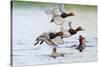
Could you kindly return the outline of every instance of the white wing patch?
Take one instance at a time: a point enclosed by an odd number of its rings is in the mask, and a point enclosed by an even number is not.
[[[53,39],[52,38],[52,42],[54,42],[56,44],[63,44],[64,43],[63,39],[59,36],[57,37]]]

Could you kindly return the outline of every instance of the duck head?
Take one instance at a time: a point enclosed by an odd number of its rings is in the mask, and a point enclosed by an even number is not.
[[[62,19],[63,18],[65,18],[69,16],[74,16],[74,13],[72,12],[68,13],[68,14],[64,12],[61,14]]]
[[[67,14],[69,15],[67,16],[72,16],[76,15],[72,12],[71,12]]]
[[[79,38],[82,38],[82,35],[80,35]]]
[[[80,27],[80,26],[76,28],[76,32],[80,31],[84,31],[85,30],[81,28],[83,27]]]

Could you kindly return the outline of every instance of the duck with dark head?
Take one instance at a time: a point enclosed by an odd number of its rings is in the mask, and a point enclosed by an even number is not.
[[[52,17],[51,22],[54,22],[56,18],[59,18],[57,17],[64,19],[70,16],[74,16],[75,14],[72,12],[69,13],[63,12],[62,11],[61,15],[57,15]]]
[[[44,41],[47,45],[52,46],[53,46],[53,51],[51,55],[50,56],[54,58],[56,58],[58,56],[65,56],[62,54],[57,53],[56,48],[58,44],[64,44],[63,38],[67,38],[75,34],[79,31],[80,31],[84,30],[80,27],[76,27],[78,28],[74,29],[71,27],[71,23],[69,21],[69,25],[70,29],[64,31],[54,32],[48,32],[42,33],[39,37],[38,36],[36,40],[37,42],[33,45],[36,45],[40,42],[41,45]]]
[[[62,12],[61,15],[62,18],[66,18],[70,16],[74,16],[74,13],[72,12],[68,13]]]
[[[60,4],[60,5],[59,9],[61,13],[61,17],[64,18],[66,18],[70,16],[74,16],[75,14],[73,12],[67,13],[67,11],[64,11],[64,4]]]
[[[51,24],[53,21],[54,23],[56,19],[57,20],[59,17],[63,23],[63,21],[64,19],[70,16],[74,16],[75,14],[72,12],[68,13],[62,12],[61,15],[57,15],[55,16],[54,14],[51,20]]]
[[[81,52],[82,52],[86,45],[85,43],[86,41],[85,36],[84,38],[81,34],[79,37],[79,44],[77,48],[75,49],[77,49]]]
[[[77,34],[78,33],[76,32],[83,31],[85,30],[81,28],[83,27],[78,26],[76,29],[72,28],[72,22],[69,22],[69,29],[67,30],[63,30],[59,32],[55,33],[58,35],[62,37],[63,38],[67,38],[73,35]]]
[[[35,45],[34,46],[38,44],[39,42],[41,46],[41,43],[42,45],[44,41],[47,45],[52,46],[53,46],[53,49],[51,50],[53,50],[51,55],[50,56],[54,58],[56,58],[58,56],[65,56],[62,54],[57,53],[56,49],[57,50],[56,48],[58,44],[63,44],[65,42],[61,39],[60,35],[58,35],[54,32],[46,32],[42,33],[39,37],[37,37],[35,41],[37,42],[33,44]]]

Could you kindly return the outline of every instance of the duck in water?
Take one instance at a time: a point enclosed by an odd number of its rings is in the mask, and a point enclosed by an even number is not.
[[[81,52],[82,52],[86,45],[85,42],[86,42],[85,37],[84,38],[81,34],[79,37],[79,44],[77,48],[75,49],[77,49]]]

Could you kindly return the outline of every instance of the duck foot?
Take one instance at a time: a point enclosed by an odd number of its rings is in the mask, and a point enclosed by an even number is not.
[[[52,56],[55,60],[57,56],[54,56],[50,55],[51,58]]]
[[[52,55],[51,53],[50,57],[53,57],[55,60],[55,58],[60,56],[63,57],[64,57],[64,54],[57,53],[56,48],[55,46],[53,49]]]
[[[64,57],[64,54],[56,53],[55,54],[51,54],[50,57],[53,57],[55,59],[58,57]]]
[[[79,50],[79,52],[83,52],[83,51],[85,47],[81,46],[79,46],[75,49]]]

